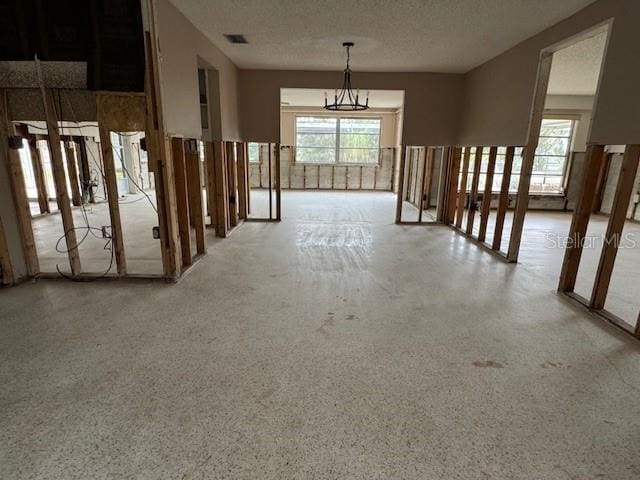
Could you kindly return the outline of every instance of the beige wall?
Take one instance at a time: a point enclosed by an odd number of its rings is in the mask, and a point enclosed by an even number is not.
[[[468,73],[465,77],[465,96],[458,140],[462,144],[521,145],[525,143],[532,98],[535,85],[538,62],[540,51],[613,18],[610,36],[589,140],[596,143],[623,144],[640,142],[640,60],[640,42],[638,38],[638,20],[640,16],[640,0],[598,0],[576,14],[520,44]]]
[[[199,64],[217,70],[219,75],[221,128],[221,135],[224,140],[240,140],[238,108],[238,70],[234,64],[198,30],[167,0],[157,0],[157,19],[161,61],[160,70],[162,97],[166,130],[168,135],[181,135],[191,138],[201,138],[201,130],[197,70]]]
[[[455,74],[415,73],[376,73],[354,72],[353,77],[354,86],[361,89],[382,90],[405,90],[403,129],[403,143],[414,145],[446,145],[455,142],[459,120],[460,102],[462,98],[463,76]],[[268,142],[279,142],[280,88],[315,88],[331,90],[342,83],[342,72],[307,71],[241,70],[239,78],[240,112],[242,133],[245,141]]]
[[[398,136],[397,125],[399,113],[395,110],[383,109],[371,109],[364,112],[353,112],[336,114],[336,112],[328,112],[320,107],[282,107],[280,119],[281,136],[280,143],[283,145],[295,145],[296,138],[295,131],[295,117],[301,115],[353,117],[376,117],[381,118],[380,148],[393,147],[400,145],[400,139]]]

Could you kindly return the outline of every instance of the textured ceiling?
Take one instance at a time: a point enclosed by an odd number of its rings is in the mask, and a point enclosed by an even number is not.
[[[554,53],[548,90],[548,94],[555,95],[594,95],[596,92],[601,65],[606,43],[607,33],[606,31],[580,41],[555,53]]]
[[[356,45],[352,52],[352,67],[361,71],[423,71],[464,73],[583,8],[595,0],[311,0],[170,0],[178,9],[240,68],[334,70],[344,68],[344,52],[340,44],[345,41],[354,41]],[[245,34],[249,45],[231,45],[222,35],[226,33]]]
[[[312,106],[319,107],[324,105],[324,98],[325,90],[317,89],[289,88],[281,89],[281,104],[287,106]],[[399,108],[403,106],[404,96],[404,91],[386,90],[371,90],[369,93],[369,106],[373,108]],[[366,97],[366,91],[361,91],[362,98],[360,100],[362,103]],[[333,90],[328,91],[329,96],[333,95]]]

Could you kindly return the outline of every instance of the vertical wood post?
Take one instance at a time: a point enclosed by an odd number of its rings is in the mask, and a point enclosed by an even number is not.
[[[67,164],[67,169],[69,177],[69,182],[71,186],[71,192],[72,202],[74,206],[78,206],[82,205],[82,199],[79,186],[79,179],[76,158],[76,152],[74,142],[70,140],[64,141]]]
[[[615,193],[606,233],[593,288],[590,304],[591,308],[598,309],[604,308],[606,298],[619,246],[622,239],[622,234],[634,186],[640,160],[640,145],[627,145],[625,151]]]
[[[552,58],[552,53],[543,53],[540,59],[532,107],[526,144],[523,153],[522,163],[511,232],[507,257],[510,262],[517,262],[525,218],[529,200],[529,191],[536,150],[538,145],[546,96],[551,68]]]
[[[117,183],[112,144],[109,131],[99,122],[100,145],[102,154],[104,174],[111,222],[113,247],[115,250],[115,255],[118,275],[126,275],[126,260],[124,248],[123,234],[119,206],[119,196],[117,188]]]
[[[424,207],[425,203],[425,186],[427,175],[427,166],[430,147],[425,146],[423,161],[422,177],[420,183],[420,189],[418,205],[418,222],[422,222],[423,212]]]
[[[592,211],[593,201],[597,185],[597,176],[603,156],[604,145],[588,145],[585,158],[585,162],[582,175],[582,180],[571,223],[567,245],[565,251],[558,288],[562,292],[573,292],[575,286],[583,249],[583,243]]]
[[[490,213],[492,194],[492,187],[497,155],[497,147],[490,147],[487,171],[485,179],[485,186],[483,195],[481,215],[481,219],[479,228],[478,241],[485,242],[488,220]]]
[[[14,276],[7,242],[6,235],[2,221],[0,217],[0,283],[4,285],[10,285],[14,283]]]
[[[273,187],[272,183],[273,179],[272,172],[272,144],[268,142],[268,187],[269,197],[268,201],[269,207],[269,219],[273,219]]]
[[[49,200],[42,161],[35,136],[30,136],[28,139],[30,153],[37,191],[39,209],[41,214],[50,213]]]
[[[469,204],[467,220],[466,233],[472,236],[476,209],[477,209],[478,192],[479,181],[482,159],[483,147],[479,146],[476,149],[474,159],[474,165],[471,188],[469,199]]]
[[[209,227],[215,227],[216,223],[216,173],[214,147],[212,142],[204,142],[205,154],[206,171],[207,179],[206,185],[207,197],[207,208],[210,219]]]
[[[74,223],[67,186],[61,147],[59,130],[55,110],[55,104],[52,91],[48,89],[45,93],[45,99],[44,104],[48,133],[48,139],[58,207],[62,218],[63,227],[71,271],[72,275],[78,275],[81,271],[81,266]]]
[[[455,224],[456,228],[461,228],[464,214],[464,210],[467,193],[468,174],[470,159],[470,147],[465,147],[462,165],[462,170],[460,184],[460,188],[458,194],[456,215]]]
[[[449,175],[447,191],[445,215],[446,215],[445,222],[447,224],[453,224],[456,210],[456,203],[458,192],[457,188],[458,188],[460,164],[461,158],[461,147],[452,147],[451,159],[449,167]]]
[[[433,169],[434,161],[435,149],[431,147],[428,147],[425,153],[426,157],[425,158],[426,166],[425,164],[426,173],[424,179],[424,184],[423,188],[424,192],[424,202],[423,209],[428,209],[431,205],[432,182],[433,180]]]
[[[236,143],[237,161],[237,174],[238,196],[238,211],[239,218],[243,220],[247,218],[248,214],[247,203],[248,205],[248,176],[247,153],[247,144],[243,142]]]
[[[280,144],[278,143],[274,145],[276,149],[275,154],[275,182],[276,204],[276,220],[281,222],[281,185],[280,170],[281,172]]]
[[[204,217],[202,197],[202,182],[200,168],[200,158],[198,148],[198,143],[195,139],[186,141],[185,155],[187,178],[187,184],[189,196],[189,205],[190,219],[195,230],[196,242],[196,250],[198,254],[202,254],[206,253]]]
[[[176,201],[178,224],[178,230],[180,239],[181,263],[183,268],[190,266],[192,262],[190,232],[189,209],[189,200],[187,186],[187,180],[185,156],[183,139],[178,137],[172,137],[171,142],[173,164],[174,166],[174,176],[176,196]]]
[[[235,142],[225,142],[227,167],[229,204],[229,221],[231,229],[238,224],[238,208],[237,199],[238,195],[237,188],[237,163],[235,146]]]
[[[506,148],[506,150],[502,181],[500,194],[498,202],[492,247],[493,250],[500,250],[501,246],[505,219],[509,201],[509,189],[515,148],[511,146]]]
[[[404,199],[404,191],[406,160],[406,146],[402,144],[401,148],[400,157],[399,172],[398,174],[399,178],[397,196],[396,212],[395,219],[395,223],[397,224],[401,223],[402,219],[402,210]]]
[[[227,236],[228,230],[228,204],[227,181],[227,172],[226,161],[223,142],[216,140],[213,144],[214,170],[215,174],[215,223],[216,235],[223,238]]]

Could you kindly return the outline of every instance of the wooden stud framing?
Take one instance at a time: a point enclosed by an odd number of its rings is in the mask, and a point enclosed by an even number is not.
[[[33,171],[37,190],[39,210],[41,214],[50,213],[49,200],[42,161],[35,136],[30,136],[28,140]]]
[[[397,199],[395,221],[396,224],[400,224],[402,221],[402,210],[404,199],[404,191],[406,160],[406,153],[407,147],[403,145],[401,147],[400,157],[399,172],[398,174],[399,178],[397,195]]]
[[[0,283],[4,285],[10,285],[14,283],[14,276],[5,232],[1,217],[0,219]]]
[[[483,196],[482,205],[480,225],[479,228],[478,241],[485,242],[488,220],[490,213],[492,194],[492,188],[496,162],[497,152],[497,147],[490,147],[488,163]]]
[[[165,134],[162,104],[162,95],[160,79],[160,66],[158,47],[158,38],[156,28],[156,20],[155,3],[151,0],[145,0],[143,4],[149,29],[144,33],[145,41],[145,115],[144,126],[148,152],[149,168],[155,175],[156,195],[164,277],[175,280],[179,273],[179,258],[177,254],[179,238],[175,205],[175,189],[173,185],[173,166],[169,141]]]
[[[456,211],[456,203],[458,192],[459,175],[461,156],[461,147],[451,147],[451,153],[450,162],[448,170],[448,181],[445,211],[445,224],[453,224]]]
[[[67,164],[67,170],[69,178],[69,183],[71,186],[71,196],[73,205],[78,206],[82,205],[82,199],[79,184],[79,178],[76,157],[76,150],[73,141],[69,140],[64,141]]]
[[[469,236],[473,234],[473,230],[475,214],[477,207],[479,181],[482,159],[483,147],[477,146],[475,152],[471,188],[469,198],[469,203],[467,219],[466,232]]]
[[[81,273],[81,266],[74,223],[69,196],[67,191],[66,180],[57,119],[55,112],[55,104],[52,91],[48,89],[45,93],[45,99],[44,103],[48,134],[49,147],[57,200],[59,210],[61,215],[69,260],[72,275],[77,275]]]
[[[217,141],[212,144],[215,181],[215,222],[216,236],[225,238],[228,233],[228,212],[227,173],[226,161],[223,142]]]
[[[207,226],[214,228],[216,224],[216,168],[214,162],[215,160],[214,147],[212,142],[204,142],[207,183],[206,182],[207,198],[207,208],[210,219],[210,224]]]
[[[272,162],[272,144],[268,142],[268,187],[269,197],[268,201],[269,207],[269,219],[273,219],[273,185]]]
[[[423,194],[424,198],[423,209],[428,209],[431,205],[431,200],[433,172],[435,149],[431,147],[425,147],[425,170],[426,172],[424,176],[423,187]]]
[[[1,151],[6,155],[7,163],[7,172],[15,206],[24,257],[28,275],[32,276],[39,272],[39,265],[33,232],[31,214],[21,162],[18,150],[13,149],[8,145],[9,137],[16,134],[15,126],[11,123],[6,92],[0,89],[0,140],[3,144]]]
[[[171,138],[172,155],[174,170],[174,176],[176,196],[176,202],[181,255],[182,270],[191,265],[192,263],[190,232],[189,209],[189,198],[187,186],[187,177],[185,155],[183,139],[178,137]]]
[[[569,235],[562,266],[558,290],[567,293],[574,291],[583,248],[583,244],[592,210],[594,196],[596,191],[598,174],[603,156],[604,145],[588,145],[586,153],[581,185],[572,219]]]
[[[280,180],[281,160],[280,153],[281,148],[279,143],[275,145],[275,183],[276,205],[276,220],[281,222],[281,178]]]
[[[465,147],[462,165],[462,170],[457,202],[457,209],[456,213],[455,226],[460,229],[461,228],[464,215],[464,209],[466,201],[467,193],[468,174],[470,159],[470,147]]]
[[[248,215],[248,185],[249,185],[247,157],[247,144],[243,142],[236,143],[237,161],[237,174],[238,196],[238,213],[239,219],[245,220]]]
[[[539,139],[544,109],[544,104],[548,87],[552,61],[552,53],[546,52],[541,55],[538,69],[536,85],[532,106],[526,145],[523,151],[522,163],[511,232],[507,257],[508,261],[517,262],[524,227],[524,223],[529,200],[529,190],[536,151]]]
[[[196,250],[198,254],[202,254],[206,253],[204,214],[202,196],[202,181],[200,167],[200,157],[198,147],[198,142],[195,140],[189,140],[185,146],[185,156],[187,179],[187,185],[189,196],[189,204],[190,220],[195,230],[196,244]]]
[[[622,238],[622,234],[634,186],[640,160],[640,145],[627,145],[623,158],[608,224],[602,252],[599,262],[590,302],[590,307],[597,310],[604,308],[606,298],[615,262],[617,251]]]
[[[594,201],[592,209],[592,213],[599,213],[601,210],[607,183],[611,160],[611,156],[609,153],[602,151],[603,158],[600,164],[600,168],[598,175],[596,190],[594,197]]]
[[[429,150],[430,152],[430,147],[425,147],[423,162],[422,176],[420,180],[420,192],[418,204],[418,222],[421,223],[422,221],[425,202],[424,195],[425,197],[425,185],[427,177],[427,160]]]
[[[505,160],[501,185],[501,189],[498,202],[492,247],[493,250],[499,251],[501,247],[504,224],[509,202],[509,189],[511,177],[515,148],[512,146],[506,148]]]
[[[119,196],[117,188],[117,183],[112,144],[111,143],[110,133],[105,125],[100,122],[100,112],[99,115],[99,126],[100,144],[102,155],[106,191],[108,200],[111,223],[113,248],[115,249],[115,255],[118,275],[126,275],[126,261],[119,206]]]
[[[237,162],[235,146],[235,142],[225,142],[226,156],[227,165],[228,189],[229,203],[228,201],[229,211],[229,219],[230,229],[238,225],[238,208],[237,199],[238,195],[237,168]]]

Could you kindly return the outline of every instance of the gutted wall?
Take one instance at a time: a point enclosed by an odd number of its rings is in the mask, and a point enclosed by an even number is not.
[[[222,139],[230,141],[241,141],[239,125],[238,106],[238,70],[234,64],[198,30],[167,0],[157,0],[157,21],[159,41],[160,67],[160,79],[166,131],[168,135],[180,135],[190,138],[200,138],[202,133],[201,125],[197,66],[215,69],[218,73],[221,124],[220,128]]]
[[[637,34],[637,26],[640,15],[640,3],[636,0],[599,0],[579,12],[480,66],[465,75],[464,100],[458,139],[459,144],[510,145],[521,145],[525,143],[539,57],[541,51],[595,26],[613,19],[590,135],[588,140],[595,143],[612,144],[640,143],[640,90],[638,86],[640,79],[640,45]]]
[[[463,76],[455,74],[419,73],[380,73],[354,72],[353,77],[353,85],[363,90],[404,90],[403,143],[415,145],[445,145],[455,143],[459,119],[460,103],[462,99]],[[342,72],[310,71],[241,70],[239,76],[240,116],[243,136],[246,141],[267,142],[280,142],[280,88],[311,88],[332,90],[342,83]]]
[[[281,189],[336,190],[368,190],[389,191],[393,188],[396,153],[396,148],[381,148],[378,165],[327,165],[305,164],[295,162],[295,147],[287,146],[282,146],[281,151]],[[250,162],[250,182],[251,188],[268,188],[269,184],[268,153],[268,145],[260,145],[258,162]],[[272,167],[272,175],[275,173]]]

